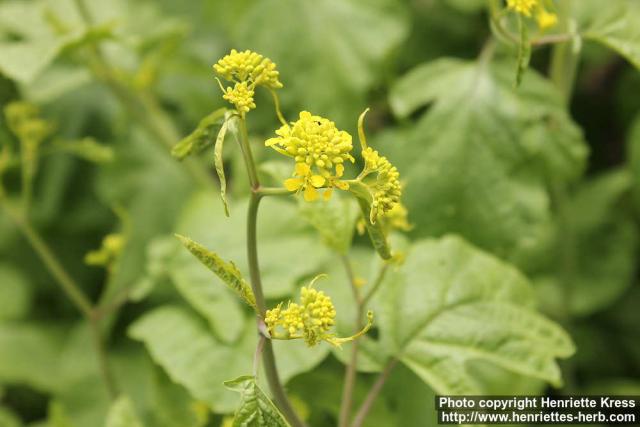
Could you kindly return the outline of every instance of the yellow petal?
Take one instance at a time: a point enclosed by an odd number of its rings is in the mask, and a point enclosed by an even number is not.
[[[325,184],[326,180],[325,178],[319,175],[315,175],[311,177],[310,181],[312,185],[312,186],[317,188],[321,187]]]
[[[317,200],[318,196],[318,192],[317,191],[313,186],[307,185],[304,191],[304,200],[308,202],[311,202]]]
[[[336,171],[337,177],[342,177],[342,176],[344,172],[344,165],[342,164],[337,164],[336,167]]]
[[[285,188],[289,191],[296,191],[300,189],[300,188],[303,184],[303,180],[300,178],[291,178],[286,180],[285,179],[284,184]]]
[[[331,197],[333,190],[332,188],[329,188],[325,190],[323,194],[323,197],[325,201],[328,201]]]
[[[295,168],[295,175],[300,176],[307,176],[310,172],[310,167],[308,164],[304,163],[296,163]]]

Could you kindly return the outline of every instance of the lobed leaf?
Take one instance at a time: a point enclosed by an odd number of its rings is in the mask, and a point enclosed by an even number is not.
[[[555,359],[569,357],[575,350],[572,341],[563,329],[534,310],[534,296],[527,279],[511,266],[473,247],[460,238],[448,236],[438,240],[424,240],[412,247],[401,270],[388,275],[378,297],[379,307],[375,308],[380,320],[382,346],[389,348],[406,365],[441,394],[474,394],[481,391],[466,364],[473,360],[483,360],[524,375],[545,380],[557,386],[561,384],[560,372]]]
[[[226,387],[241,394],[240,406],[235,414],[232,427],[290,427],[288,422],[269,398],[265,395],[256,382],[255,376],[242,376],[233,380],[224,382]]]

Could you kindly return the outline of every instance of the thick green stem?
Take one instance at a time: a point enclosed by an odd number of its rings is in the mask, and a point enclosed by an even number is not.
[[[239,141],[252,189],[247,218],[247,255],[250,273],[251,284],[260,316],[258,318],[258,332],[262,334],[260,324],[266,313],[266,304],[261,281],[257,245],[257,220],[259,204],[262,197],[259,191],[260,185],[249,142],[245,119],[240,117],[239,122],[240,137]],[[306,427],[304,422],[297,415],[288,398],[280,380],[272,344],[272,340],[268,339],[264,341],[264,347],[262,351],[262,359],[267,380],[276,404],[292,427]]]

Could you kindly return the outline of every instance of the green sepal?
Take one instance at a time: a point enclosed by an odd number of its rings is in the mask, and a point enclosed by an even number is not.
[[[290,425],[281,413],[273,403],[259,387],[254,376],[242,376],[233,380],[224,382],[226,387],[241,394],[240,408],[235,412],[232,427],[290,427]]]
[[[202,263],[221,279],[232,291],[257,312],[256,300],[250,285],[245,281],[237,267],[231,262],[224,261],[215,253],[207,249],[198,243],[186,237],[176,234],[176,236],[187,249]]]

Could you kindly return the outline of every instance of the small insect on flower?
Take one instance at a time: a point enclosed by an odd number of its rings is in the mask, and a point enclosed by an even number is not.
[[[279,72],[277,71],[275,63],[259,54],[248,50],[242,52],[232,49],[230,53],[213,65],[214,71],[219,75],[228,81],[234,84],[234,86],[225,88],[218,79],[223,94],[223,98],[234,105],[239,114],[243,116],[252,109],[256,108],[254,97],[255,88],[262,85],[271,91],[284,87],[279,80]]]
[[[335,324],[336,311],[331,298],[324,293],[313,288],[315,283],[323,274],[313,279],[309,285],[301,288],[299,304],[289,301],[283,310],[283,303],[278,304],[275,308],[267,311],[264,319],[271,338],[284,340],[303,339],[310,348],[324,340],[335,346],[339,346],[343,343],[356,339],[364,334],[370,329],[373,319],[373,313],[368,313],[368,324],[360,331],[351,337],[341,338],[335,336],[330,330]]]
[[[333,122],[325,118],[304,111],[299,114],[299,119],[295,122],[283,125],[275,132],[278,136],[267,140],[265,144],[278,152],[295,160],[294,177],[285,181],[284,186],[291,191],[302,191],[306,201],[315,201],[318,197],[317,189],[325,187],[324,198],[329,199],[333,188],[348,189],[348,184],[340,180],[344,173],[344,162],[349,160],[352,164],[355,160],[351,153],[353,148],[351,135],[345,131],[339,130]]]

